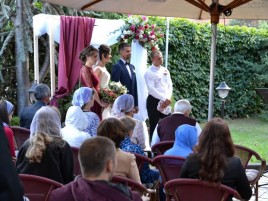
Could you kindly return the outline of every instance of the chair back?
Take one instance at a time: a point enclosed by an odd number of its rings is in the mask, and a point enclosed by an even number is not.
[[[139,195],[144,195],[148,196],[150,201],[156,201],[156,190],[150,189],[146,189],[142,184],[138,183],[135,181],[125,177],[119,176],[114,175],[112,178],[111,182],[114,183],[119,184],[123,184],[129,187],[132,191],[136,191],[137,192],[141,194]]]
[[[258,201],[258,188],[259,186],[258,182],[260,178],[263,174],[266,169],[266,161],[262,159],[258,153],[254,151],[249,148],[239,145],[235,145],[235,156],[236,156],[241,159],[240,160],[244,168],[245,168],[247,177],[249,181],[250,186],[254,189],[254,192],[256,201]],[[247,169],[249,161],[253,158],[254,158],[261,164],[258,168],[257,170],[253,169]]]
[[[29,198],[30,201],[48,201],[51,193],[53,190],[59,188],[63,186],[63,184],[62,184],[50,179],[34,175],[23,174],[19,174],[20,179],[22,183],[24,190],[24,196],[28,198]]]
[[[165,152],[166,151],[171,148],[173,147],[174,143],[174,141],[163,141],[158,143],[154,145],[153,145],[151,149],[154,154],[159,155],[163,155]]]
[[[80,175],[81,175],[81,171],[79,162],[78,158],[79,148],[75,147],[71,147],[72,152],[73,156],[74,174],[75,176]]]
[[[132,154],[134,154],[136,158],[136,162],[139,170],[141,172],[142,169],[145,162],[146,164],[146,162],[149,163],[151,165],[153,165],[153,160],[145,156],[135,153]]]
[[[228,200],[229,196],[233,196],[240,199],[240,197],[239,193],[235,190],[227,186],[220,184],[209,182],[202,181],[197,179],[176,179],[171,181],[170,181],[165,184],[165,190],[170,193],[175,201],[197,201],[204,200],[223,201]],[[167,196],[167,200],[169,200],[169,196]]]
[[[261,156],[260,158],[259,154],[252,150],[246,147],[239,145],[235,145],[235,156],[236,156],[241,159],[240,160],[244,168],[246,168],[251,158],[254,157],[259,160],[260,160]]]
[[[156,156],[153,160],[154,165],[156,166],[159,171],[162,178],[163,184],[164,184],[168,181],[179,178],[181,169],[183,164],[185,160],[185,158],[176,156],[172,156],[160,155],[161,156]]]
[[[30,130],[22,127],[16,126],[11,126],[11,128],[13,132],[15,140],[17,147],[18,151],[20,148],[24,143],[28,138],[29,140],[30,134]]]

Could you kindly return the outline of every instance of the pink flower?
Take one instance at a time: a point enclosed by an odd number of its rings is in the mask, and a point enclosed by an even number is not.
[[[164,34],[162,34],[158,35],[162,38],[164,37]]]
[[[156,50],[158,49],[154,46],[152,46],[152,51]]]
[[[151,28],[154,29],[156,25],[153,24],[152,26],[151,24]]]
[[[136,39],[138,40],[139,39],[139,35],[136,35],[135,38]]]
[[[147,17],[146,16],[142,16],[142,20],[146,21],[147,19]]]
[[[130,28],[130,30],[134,32],[135,30],[135,25],[132,25]]]
[[[147,24],[143,27],[146,29],[150,28],[149,27],[149,25]]]
[[[139,26],[139,30],[144,30],[144,27],[143,26]]]
[[[153,30],[150,34],[150,36],[153,36],[155,34]]]

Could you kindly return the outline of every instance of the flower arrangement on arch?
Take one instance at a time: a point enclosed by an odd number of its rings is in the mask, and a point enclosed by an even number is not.
[[[123,94],[127,93],[127,88],[124,86],[119,82],[113,82],[113,81],[109,83],[109,85],[105,88],[100,88],[100,93],[101,101],[108,104],[112,105],[117,97]]]
[[[137,41],[138,41],[140,45],[149,50],[158,50],[158,44],[162,44],[163,42],[164,35],[160,28],[155,25],[157,24],[153,24],[149,22],[148,17],[144,16],[131,15],[126,19],[125,23],[126,23],[124,27],[123,28],[122,33],[119,39],[122,42],[131,42],[132,40]]]

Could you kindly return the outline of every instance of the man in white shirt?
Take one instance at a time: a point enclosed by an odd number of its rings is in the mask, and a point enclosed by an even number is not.
[[[178,127],[184,124],[189,124],[187,125],[195,126],[197,130],[197,135],[199,136],[201,132],[201,128],[197,121],[189,116],[191,112],[192,108],[192,106],[188,100],[184,99],[177,101],[174,106],[174,113],[170,116],[165,118],[158,122],[158,124],[155,129],[153,135],[151,143],[151,147],[155,144],[161,141],[174,141],[175,139],[175,132]]]
[[[167,68],[161,66],[163,63],[163,58],[162,53],[158,50],[154,51],[152,51],[151,55],[152,65],[149,67],[144,75],[148,91],[149,96],[148,96],[146,105],[149,119],[150,127],[150,139],[152,138],[153,132],[159,120],[167,116],[167,115],[164,114],[158,111],[157,107],[160,101],[161,108],[165,108],[171,104],[172,88],[172,83],[171,79],[170,74]]]

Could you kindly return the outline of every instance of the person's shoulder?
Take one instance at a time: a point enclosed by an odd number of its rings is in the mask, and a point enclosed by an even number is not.
[[[118,156],[122,156],[121,157],[129,160],[131,160],[135,159],[135,155],[131,153],[124,151],[120,149],[116,152],[120,155]]]
[[[71,182],[63,186],[52,191],[50,197],[50,201],[57,201],[61,199],[64,199],[64,201],[70,201],[74,200],[72,194],[72,189],[76,182],[77,181],[72,181],[74,182]]]

